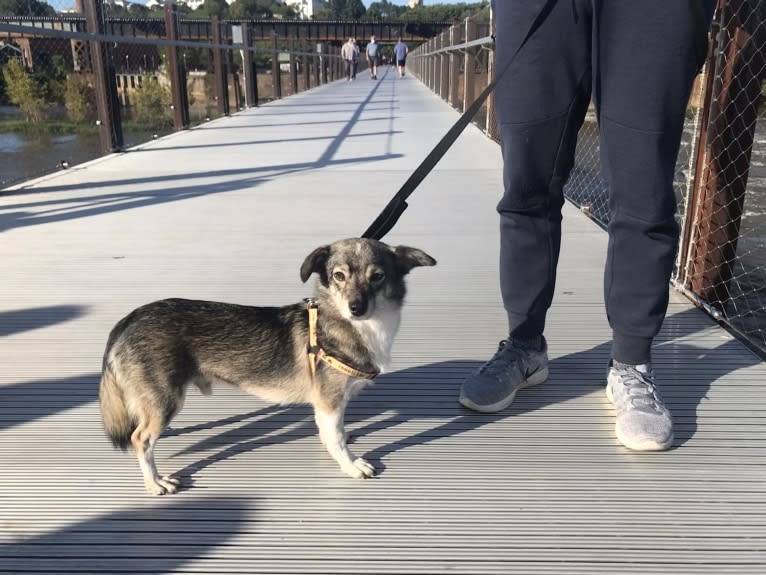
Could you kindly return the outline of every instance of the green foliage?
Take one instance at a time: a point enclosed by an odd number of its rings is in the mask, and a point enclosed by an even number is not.
[[[52,16],[56,14],[56,10],[47,3],[36,0],[0,0],[0,16]]]
[[[171,98],[169,84],[164,77],[145,74],[141,78],[140,85],[136,90],[131,99],[132,107],[132,119],[141,124],[155,126],[172,125]]]
[[[67,75],[67,66],[64,57],[58,53],[52,56],[50,69],[47,72],[36,75],[39,82],[46,86],[45,94],[49,102],[64,103],[64,94],[66,89]]]
[[[457,21],[473,15],[480,11],[488,8],[489,2],[485,1],[474,3],[467,3],[463,2],[452,4],[434,4],[427,6],[420,6],[412,9],[408,9],[401,17],[408,20],[425,21]]]
[[[226,0],[205,0],[203,4],[194,12],[198,15],[203,15],[209,17],[216,16],[221,20],[228,18],[229,11],[229,7]]]
[[[229,7],[229,18],[239,20],[265,18],[271,18],[277,16],[285,18],[297,18],[298,14],[295,11],[292,6],[280,4],[274,0],[235,0]]]
[[[489,2],[485,0],[478,2],[468,3],[464,2],[451,4],[431,4],[410,9],[405,5],[397,5],[389,0],[379,0],[371,3],[367,9],[365,18],[381,20],[400,19],[419,21],[458,21],[470,16],[475,16],[481,12],[489,11]]]
[[[327,9],[321,11],[316,15],[316,19],[360,19],[366,14],[366,8],[361,0],[328,0],[327,5]]]
[[[45,85],[29,73],[20,61],[15,59],[8,62],[3,68],[2,72],[6,87],[6,93],[10,102],[19,107],[27,123],[38,122],[44,119],[47,108],[45,95],[46,89]]]
[[[382,0],[380,1],[372,2],[367,9],[366,17],[370,19],[382,20],[389,19],[399,19],[407,10],[407,6],[394,4],[388,0]]]
[[[90,76],[78,74],[70,74],[66,77],[64,95],[64,102],[68,118],[75,123],[91,123],[95,121],[96,117],[95,90]]]

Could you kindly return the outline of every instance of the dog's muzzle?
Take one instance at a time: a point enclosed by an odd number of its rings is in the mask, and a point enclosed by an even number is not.
[[[358,299],[353,301],[349,302],[349,310],[354,317],[358,317],[362,316],[366,313],[368,308],[368,304],[366,300]]]

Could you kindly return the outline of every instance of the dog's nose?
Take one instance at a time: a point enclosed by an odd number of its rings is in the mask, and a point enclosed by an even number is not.
[[[359,316],[364,315],[367,310],[367,303],[363,300],[355,300],[349,303],[349,308],[353,316]]]

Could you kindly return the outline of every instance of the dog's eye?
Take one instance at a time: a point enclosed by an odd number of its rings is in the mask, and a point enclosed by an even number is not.
[[[370,279],[371,281],[376,283],[381,281],[383,280],[385,276],[383,272],[376,271],[371,274]]]
[[[338,282],[344,282],[346,278],[345,274],[343,272],[337,271],[333,273],[333,278]]]

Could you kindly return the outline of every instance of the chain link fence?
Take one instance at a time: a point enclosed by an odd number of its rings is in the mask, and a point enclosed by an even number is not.
[[[766,0],[719,0],[711,32],[711,52],[701,74],[697,76],[687,109],[682,143],[676,166],[674,184],[677,201],[677,217],[682,230],[673,285],[743,339],[762,356],[766,355],[766,103]],[[485,88],[493,72],[491,14],[477,23],[469,19],[414,51],[414,74],[461,112]],[[591,105],[578,137],[575,165],[565,188],[566,197],[603,227],[609,223],[608,190],[600,172],[599,131],[595,111]],[[473,119],[492,138],[498,140],[492,98]],[[439,61],[449,57],[446,69]]]
[[[260,21],[220,21],[213,17],[194,17],[194,13],[174,5],[157,6],[151,11],[143,5],[85,0],[9,0],[0,5],[0,149],[19,152],[0,154],[0,188],[119,150],[262,103],[306,90],[342,77],[339,42],[297,37],[287,38],[274,31],[276,26],[288,27],[288,23]],[[329,35],[345,32],[340,23],[322,33]]]
[[[693,184],[687,196],[684,229],[675,280],[677,285],[711,313],[749,341],[762,353],[766,352],[766,109],[764,103],[764,84],[766,80],[766,0],[722,0],[719,4],[711,36],[712,49],[703,78],[705,95],[700,136],[697,142]]]

